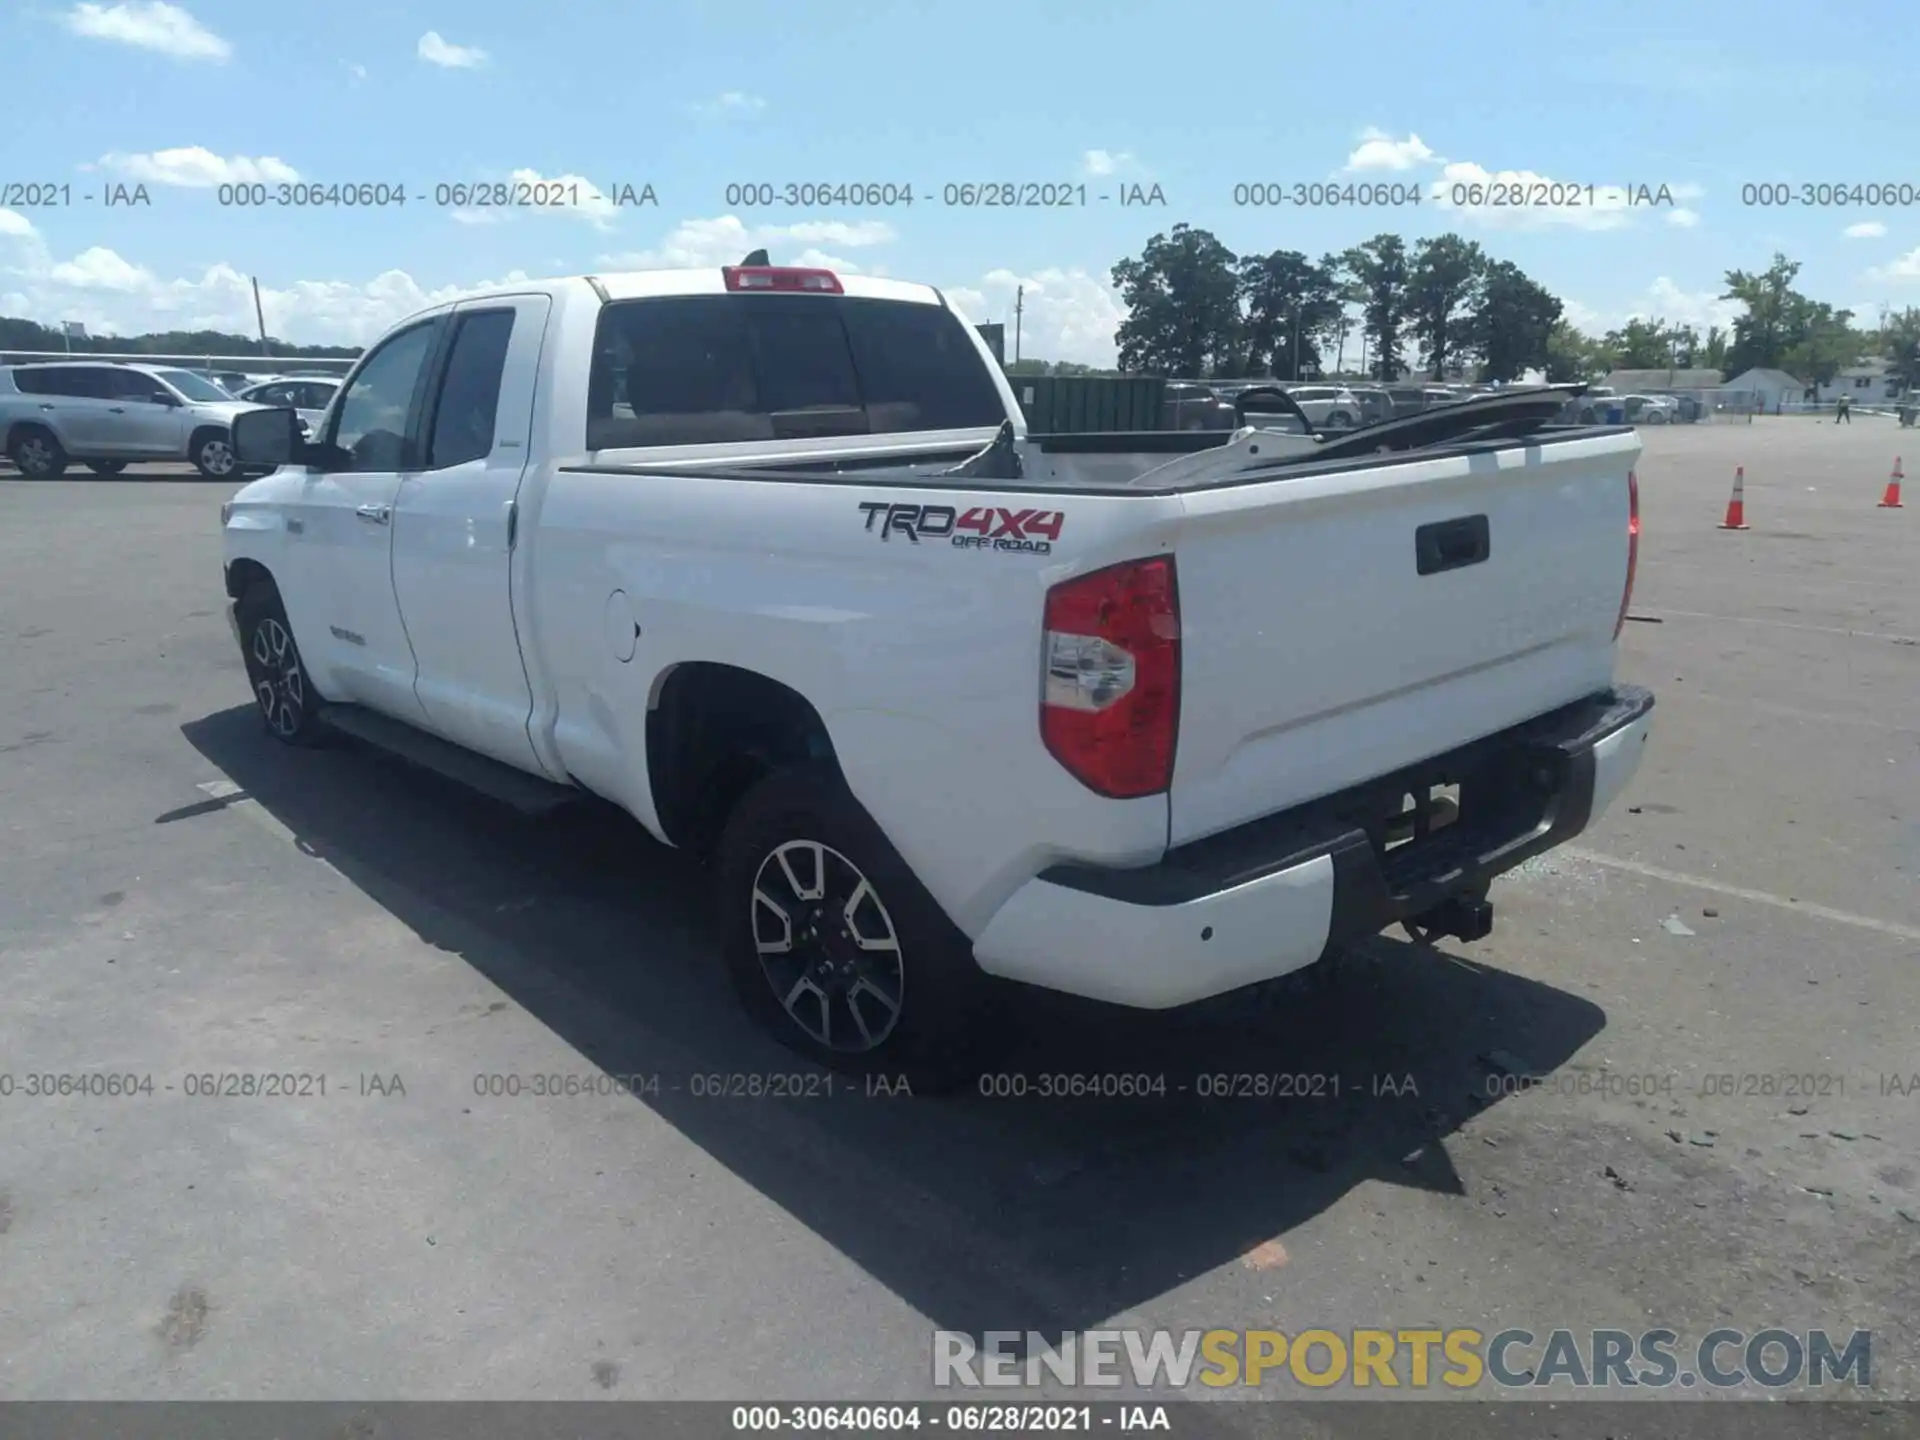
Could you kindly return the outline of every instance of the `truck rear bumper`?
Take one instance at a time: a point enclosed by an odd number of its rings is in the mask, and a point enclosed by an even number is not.
[[[1141,1009],[1170,1008],[1302,969],[1336,947],[1459,899],[1480,899],[1494,877],[1577,835],[1619,795],[1640,765],[1654,701],[1646,690],[1621,686],[1398,773],[1176,848],[1154,866],[1127,870],[1061,864],[1032,879],[1010,898],[975,941],[976,959],[989,974]],[[1428,801],[1436,786],[1458,786],[1454,816],[1440,820],[1448,801]],[[1412,795],[1423,816],[1401,815]]]

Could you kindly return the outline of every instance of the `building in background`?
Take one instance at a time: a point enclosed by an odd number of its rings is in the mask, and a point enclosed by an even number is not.
[[[1748,408],[1755,400],[1763,412],[1779,413],[1783,406],[1790,406],[1807,401],[1810,397],[1810,388],[1807,383],[1781,370],[1769,368],[1754,368],[1728,380],[1721,393],[1732,400],[1736,408]]]
[[[1833,380],[1819,386],[1817,400],[1828,405],[1843,395],[1849,396],[1856,405],[1875,405],[1898,399],[1900,392],[1900,378],[1886,359],[1869,359],[1841,369]]]

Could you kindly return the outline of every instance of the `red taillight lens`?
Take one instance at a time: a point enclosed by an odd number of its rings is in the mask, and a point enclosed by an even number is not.
[[[731,292],[767,291],[772,292],[803,292],[843,294],[843,288],[836,274],[830,270],[783,267],[722,267],[726,288]]]
[[[1174,560],[1169,556],[1115,565],[1065,582],[1048,591],[1045,608],[1040,726],[1046,748],[1069,772],[1096,793],[1113,798],[1134,798],[1164,792],[1171,782],[1178,728],[1180,680],[1180,623]]]
[[[1637,552],[1640,529],[1637,477],[1636,473],[1630,471],[1628,478],[1629,507],[1628,538],[1629,542],[1626,575],[1622,598],[1613,637],[1617,640],[1623,628],[1632,597],[1637,567]]]

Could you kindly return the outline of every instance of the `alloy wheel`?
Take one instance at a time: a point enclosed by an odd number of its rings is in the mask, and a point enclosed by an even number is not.
[[[50,442],[38,435],[32,435],[21,441],[15,453],[16,463],[23,473],[38,476],[51,471],[54,463],[54,453]]]
[[[276,617],[267,616],[255,627],[249,653],[256,697],[268,726],[281,737],[293,736],[300,728],[305,714],[304,674],[290,634]]]
[[[864,1054],[883,1044],[899,1022],[904,999],[904,974],[899,936],[879,894],[855,864],[841,853],[817,841],[799,840],[782,843],[760,862],[749,899],[751,934],[763,973],[782,1009],[811,1039],[833,1051]]]
[[[201,467],[213,476],[225,476],[233,470],[235,461],[230,445],[223,439],[210,439],[200,446],[199,457]]]

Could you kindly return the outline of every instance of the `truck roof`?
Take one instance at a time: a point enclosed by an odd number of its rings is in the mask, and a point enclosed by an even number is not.
[[[714,294],[727,294],[722,266],[700,268],[643,270],[569,278],[572,282],[597,281],[611,301],[662,296]],[[834,272],[846,296],[931,304],[944,304],[941,293],[932,286],[878,277]],[[526,287],[501,286],[497,293],[524,293]],[[818,268],[822,267],[779,267],[784,268]]]

